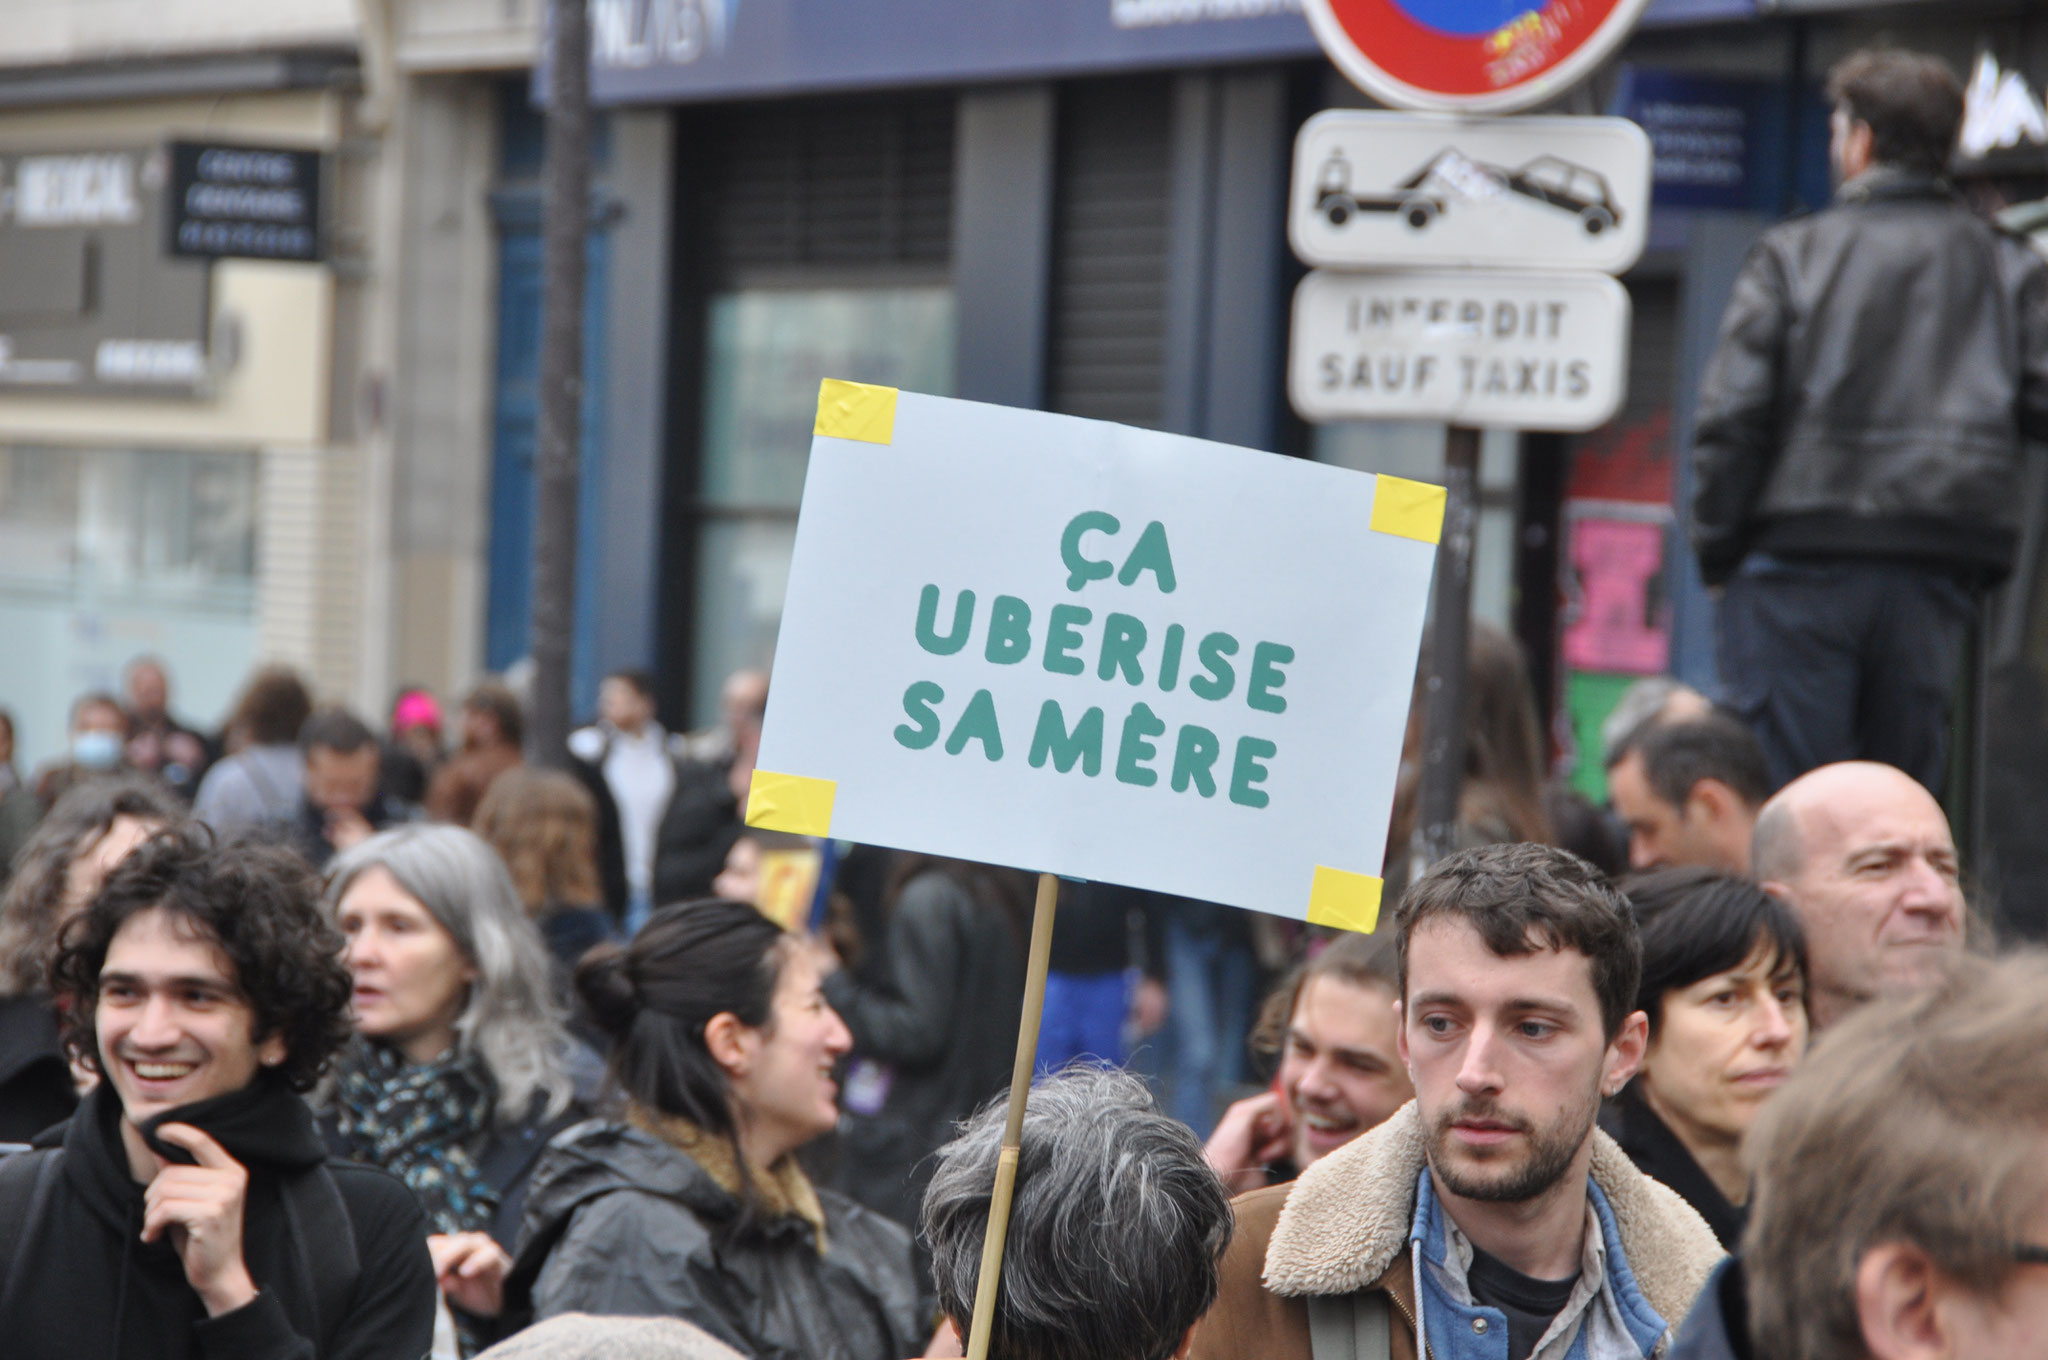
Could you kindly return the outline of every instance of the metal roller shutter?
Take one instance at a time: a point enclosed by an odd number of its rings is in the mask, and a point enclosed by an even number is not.
[[[704,164],[711,264],[715,276],[760,267],[889,264],[945,264],[950,256],[955,99],[948,94],[885,100],[813,101],[732,109],[705,121],[712,151]]]
[[[1169,219],[1171,86],[1164,78],[1077,84],[1063,90],[1059,112],[1051,315],[1049,319],[1048,407],[1059,412],[1157,428],[1162,422]]]

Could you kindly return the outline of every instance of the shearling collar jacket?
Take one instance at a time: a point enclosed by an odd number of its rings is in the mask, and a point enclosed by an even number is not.
[[[1296,1183],[1249,1192],[1234,1201],[1238,1228],[1223,1262],[1219,1299],[1196,1332],[1193,1360],[1312,1360],[1305,1298],[1377,1288],[1391,1298],[1392,1360],[1416,1360],[1417,1298],[1409,1251],[1420,1176],[1425,1165],[1424,1139],[1413,1101],[1383,1124],[1315,1164]],[[1642,1300],[1672,1327],[1684,1318],[1723,1253],[1710,1228],[1676,1193],[1642,1175],[1607,1135],[1595,1129],[1591,1173],[1613,1219],[1629,1275]],[[1453,1355],[1431,1334],[1432,1360],[1452,1360]]]

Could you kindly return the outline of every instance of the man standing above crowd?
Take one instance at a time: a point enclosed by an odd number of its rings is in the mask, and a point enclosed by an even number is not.
[[[1196,1360],[1307,1360],[1337,1354],[1389,1354],[1396,1360],[1649,1360],[1684,1316],[1722,1253],[1708,1225],[1674,1193],[1642,1175],[1594,1123],[1601,1100],[1629,1081],[1644,1057],[1647,1018],[1634,1007],[1641,951],[1628,905],[1593,866],[1549,846],[1510,843],[1454,853],[1410,887],[1395,914],[1401,996],[1399,1044],[1418,1097],[1386,1123],[1320,1160],[1292,1186],[1253,1191],[1234,1202],[1238,1234],[1225,1258],[1220,1300],[1195,1335]]]
[[[1761,740],[1775,787],[1825,763],[1860,758],[1895,764],[1931,789],[1941,786],[1957,665],[1980,587],[2011,570],[2017,543],[2023,439],[2048,437],[2048,263],[1962,203],[1943,177],[1964,111],[1961,87],[1942,61],[1919,53],[1857,51],[1831,71],[1832,157],[1841,188],[1831,209],[1773,227],[1753,250],[1736,284],[1700,391],[1692,536],[1706,584],[1725,588],[1718,611],[1718,659],[1730,702]]]
[[[1629,831],[1629,865],[1638,870],[1662,867],[1702,867],[1737,876],[1749,874],[1751,842],[1756,814],[1771,792],[1763,754],[1752,734],[1738,721],[1725,713],[1713,713],[1681,722],[1650,721],[1622,740],[1609,756],[1607,774],[1611,802]]]
[[[1900,770],[1869,762],[1844,762],[1820,768],[1793,782],[1771,799],[1757,819],[1753,849],[1754,875],[1763,888],[1795,908],[1807,936],[1810,982],[1807,1006],[1816,1033],[1879,994],[1913,990],[1928,983],[1963,944],[1966,921],[1957,854],[1945,815],[1926,790]]]
[[[349,975],[339,958],[341,940],[319,913],[311,876],[284,852],[268,848],[215,849],[201,832],[164,833],[125,860],[74,927],[51,969],[72,1052],[103,1078],[52,1144],[0,1162],[0,1327],[9,1360],[69,1360],[86,1355],[138,1360],[412,1360],[431,1346],[436,1288],[422,1212],[402,1182],[380,1170],[330,1160],[300,1091],[310,1088],[348,1034]]]

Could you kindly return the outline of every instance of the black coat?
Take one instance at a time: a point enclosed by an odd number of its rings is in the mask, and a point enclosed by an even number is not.
[[[79,1101],[61,1045],[58,1026],[50,996],[34,994],[0,999],[0,1143],[26,1143],[52,1125],[69,1118]]]
[[[652,881],[653,906],[660,907],[711,896],[711,881],[722,871],[728,851],[744,831],[738,802],[729,788],[730,762],[679,760],[675,764],[675,781],[671,797],[657,830]]]
[[[924,1351],[932,1320],[929,1302],[912,1268],[909,1232],[823,1188],[818,1193],[825,1214],[827,1249],[820,1254],[811,1224],[795,1217],[776,1218],[726,1240],[742,1206],[694,1160],[658,1138],[628,1125],[592,1120],[564,1132],[544,1153],[532,1181],[518,1260],[506,1286],[506,1315],[514,1325],[574,1311],[609,1315],[672,1316],[693,1323],[757,1360],[895,1360]]]
[[[0,1212],[0,1327],[8,1360],[411,1360],[431,1347],[436,1292],[422,1213],[404,1185],[383,1172],[328,1159],[307,1105],[279,1082],[261,1079],[243,1092],[174,1113],[219,1141],[251,1173],[244,1226],[244,1260],[260,1291],[254,1302],[210,1319],[167,1238],[140,1243],[144,1193],[131,1177],[118,1128],[121,1106],[111,1086],[103,1082],[64,1129],[61,1144],[11,1158],[0,1169],[0,1206],[42,1201],[32,1211]]]
[[[1672,1130],[1647,1105],[1634,1086],[1629,1086],[1602,1107],[1600,1126],[1611,1135],[1640,1170],[1679,1194],[1705,1219],[1725,1250],[1738,1251],[1747,1219],[1747,1208],[1730,1202]]]
[[[1773,227],[1754,247],[1736,282],[1699,394],[1691,534],[1706,583],[1719,585],[1753,549],[1794,556],[1910,558],[1994,577],[2010,569],[2017,544],[2022,438],[2048,438],[2048,262],[1963,204],[1942,180],[1882,166],[1844,186],[1835,207]]]
[[[915,1223],[932,1168],[929,1155],[953,1135],[957,1123],[1007,1086],[1014,1059],[1024,982],[1023,948],[1001,907],[980,901],[944,871],[933,869],[910,880],[899,894],[879,951],[871,949],[858,971],[840,970],[824,980],[825,996],[852,1032],[856,1065],[847,1082],[834,1183],[845,1193],[898,1222]],[[878,1105],[862,1110],[862,1090],[881,1091]]]

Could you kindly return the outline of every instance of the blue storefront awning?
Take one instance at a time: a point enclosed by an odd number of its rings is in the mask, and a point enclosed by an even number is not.
[[[1298,0],[857,0],[590,0],[593,52],[593,100],[610,105],[756,97],[818,90],[1035,78],[1124,70],[1303,58],[1319,52]],[[1755,0],[1651,0],[1644,26],[1740,20],[1755,16]]]

